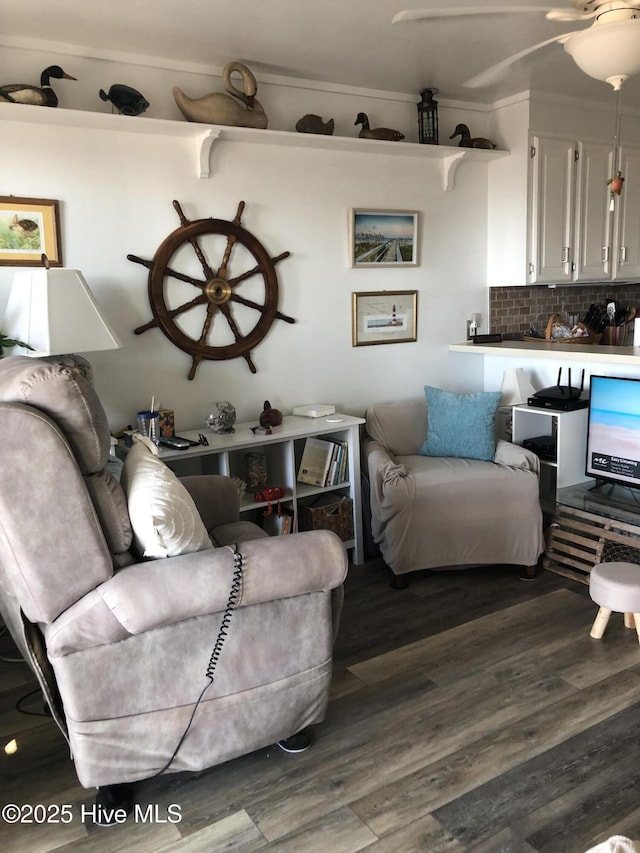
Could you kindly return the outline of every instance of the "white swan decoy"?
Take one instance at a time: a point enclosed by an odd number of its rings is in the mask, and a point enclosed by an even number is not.
[[[188,121],[231,126],[259,128],[263,129],[267,128],[268,119],[261,104],[255,97],[257,90],[257,80],[248,67],[238,62],[230,62],[223,68],[223,83],[229,95],[222,93],[213,93],[197,98],[190,98],[178,87],[174,87],[173,95],[179,109]],[[243,90],[239,90],[231,81],[231,75],[237,71],[242,77]]]

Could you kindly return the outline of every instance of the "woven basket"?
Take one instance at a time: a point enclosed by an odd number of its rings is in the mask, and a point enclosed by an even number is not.
[[[576,325],[587,331],[587,335],[572,337],[563,337],[553,338],[552,333],[553,327],[557,324],[561,324],[566,325],[563,317],[559,314],[555,313],[550,315],[547,324],[544,338],[537,338],[526,334],[522,340],[540,343],[563,344],[567,344],[571,345],[576,344],[599,344],[601,339],[602,335],[594,332],[581,322]]]
[[[333,531],[344,541],[352,540],[354,535],[353,516],[353,502],[351,498],[332,495],[323,495],[312,504],[300,506],[299,531],[324,529]]]

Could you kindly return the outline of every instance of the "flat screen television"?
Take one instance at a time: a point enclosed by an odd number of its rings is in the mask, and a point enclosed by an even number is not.
[[[591,375],[588,417],[586,476],[596,478],[595,488],[610,487],[602,490],[609,496],[638,505],[640,492],[629,493],[629,489],[640,489],[640,379],[625,378]]]

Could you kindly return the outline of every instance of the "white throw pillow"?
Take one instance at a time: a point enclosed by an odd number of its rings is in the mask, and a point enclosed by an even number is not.
[[[126,456],[122,477],[122,484],[127,498],[129,515],[134,534],[135,545],[143,556],[151,558],[168,557],[214,548],[193,500],[189,493],[172,470],[158,458],[155,446],[148,440],[136,441]]]

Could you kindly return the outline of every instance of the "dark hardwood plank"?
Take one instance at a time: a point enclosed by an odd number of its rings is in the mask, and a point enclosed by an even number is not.
[[[10,851],[53,851],[194,853],[198,851],[357,851],[451,853],[545,853],[564,849],[579,853],[616,832],[640,838],[640,807],[635,803],[634,720],[640,716],[640,650],[636,637],[614,616],[601,642],[588,637],[595,610],[585,586],[545,571],[533,583],[520,582],[514,567],[486,567],[474,570],[416,573],[407,591],[390,590],[388,573],[380,559],[350,570],[340,631],[334,654],[334,676],[327,720],[312,730],[314,742],[308,753],[290,757],[273,746],[199,774],[173,774],[136,785],[137,803],[156,805],[161,816],[175,802],[182,808],[180,824],[129,822],[106,830],[80,821],[80,808],[91,804],[94,794],[78,785],[64,739],[48,717],[26,717],[15,709],[16,701],[34,685],[26,665],[0,662],[0,732],[3,744],[15,737],[20,748],[15,756],[0,755],[2,801],[73,804],[74,820],[70,826],[19,827],[0,823],[0,849]],[[8,639],[0,636],[0,656],[16,653]],[[26,707],[37,711],[42,701],[36,696]]]

